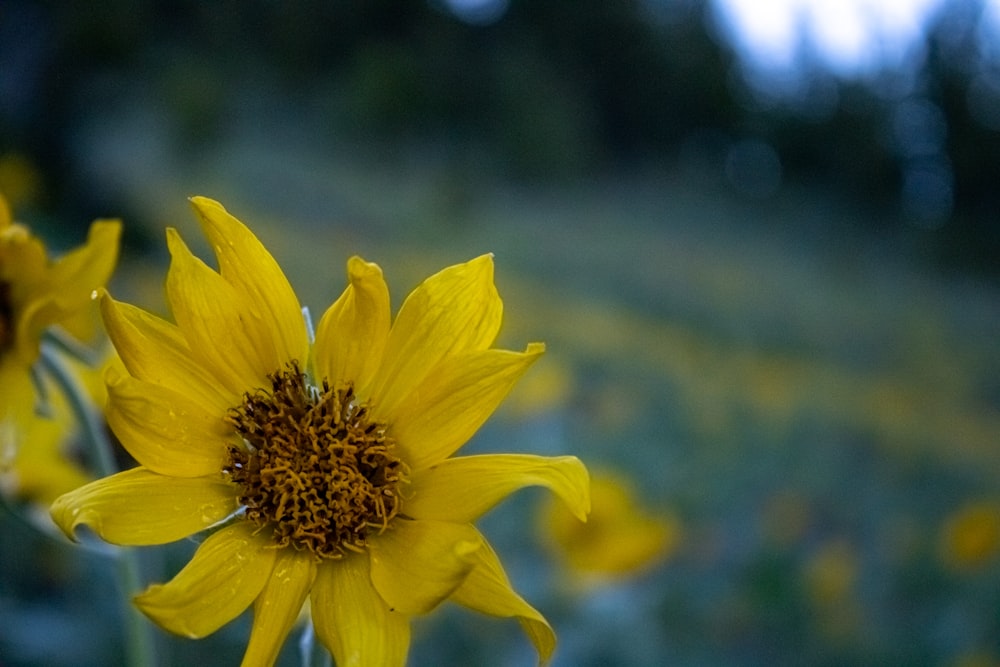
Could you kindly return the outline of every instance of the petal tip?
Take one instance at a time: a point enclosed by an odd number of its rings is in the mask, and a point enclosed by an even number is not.
[[[55,524],[67,538],[76,543],[80,541],[76,533],[76,526],[87,523],[86,517],[81,517],[80,509],[73,507],[69,497],[73,492],[58,497],[53,502],[49,509],[50,516]]]
[[[461,561],[471,564],[475,562],[474,555],[481,549],[483,544],[482,540],[473,541],[469,540],[465,540],[457,542],[454,548],[454,552],[457,557]]]
[[[565,496],[564,500],[573,515],[582,522],[586,524],[591,508],[591,488],[589,471],[581,460],[574,456],[565,457],[567,469],[574,482],[575,497]]]
[[[539,356],[543,354],[546,350],[546,344],[543,342],[532,342],[527,345],[525,350],[525,354],[530,355]]]
[[[348,275],[352,282],[358,279],[375,276],[382,276],[382,271],[380,267],[377,263],[367,261],[358,255],[354,255],[348,259],[347,267]]]
[[[105,219],[97,219],[91,225],[89,232],[90,237],[97,235],[107,234],[117,241],[122,231],[123,226],[121,219],[111,218]]]
[[[470,266],[474,266],[484,271],[488,271],[492,277],[494,266],[494,253],[489,252],[481,255],[467,262]]]
[[[188,197],[188,201],[195,210],[200,212],[208,208],[223,208],[219,202],[213,199],[199,195],[196,195]]]

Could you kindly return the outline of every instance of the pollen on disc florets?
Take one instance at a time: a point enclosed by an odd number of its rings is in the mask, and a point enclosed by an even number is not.
[[[358,404],[351,385],[331,387],[325,379],[320,387],[311,386],[295,362],[286,369],[270,374],[271,388],[245,394],[242,404],[229,410],[227,420],[243,438],[242,445],[230,444],[224,472],[240,489],[239,499],[247,518],[272,533],[276,546],[308,550],[320,558],[340,558],[348,551],[361,551],[366,546],[369,529],[384,530],[400,510],[399,485],[406,481],[406,465],[393,454],[394,442],[386,434],[386,424],[372,419],[366,406]]]

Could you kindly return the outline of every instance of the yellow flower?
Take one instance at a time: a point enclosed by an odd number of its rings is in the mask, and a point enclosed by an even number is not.
[[[92,480],[94,476],[87,473],[79,453],[85,449],[86,431],[63,393],[49,377],[43,376],[45,403],[44,414],[37,414],[16,428],[20,434],[17,439],[26,445],[18,446],[9,429],[5,436],[11,437],[10,447],[3,447],[4,431],[0,430],[0,489],[6,496],[43,505],[46,509],[59,496]],[[80,384],[80,397],[97,416],[102,412],[107,399],[107,393],[103,378],[108,369],[124,370],[121,360],[110,346],[105,344],[101,361],[93,365],[71,357],[64,360],[66,369]],[[48,512],[44,510],[44,520],[48,528],[52,527]],[[103,416],[96,420],[100,428],[105,426]]]
[[[0,429],[0,492],[8,497],[37,503],[46,507],[58,496],[87,483],[91,479],[84,470],[70,455],[68,448],[74,436],[79,433],[73,414],[62,395],[53,389],[48,395],[48,415],[25,420],[16,426],[13,422]],[[44,521],[52,528],[46,512]]]
[[[166,233],[172,259],[165,286],[176,325],[103,294],[100,299],[105,324],[129,374],[109,374],[108,423],[141,466],[92,483],[55,501],[52,518],[70,537],[81,523],[116,545],[150,545],[171,542],[220,524],[202,543],[191,560],[168,584],[150,586],[134,602],[161,627],[192,638],[209,635],[253,604],[254,618],[244,664],[271,664],[307,598],[317,636],[341,665],[397,665],[405,663],[412,616],[429,612],[446,598],[489,615],[518,618],[544,662],[554,649],[555,637],[545,618],[513,590],[494,551],[471,523],[517,488],[535,484],[552,489],[584,520],[589,507],[588,473],[578,458],[506,454],[451,457],[492,413],[517,380],[544,351],[540,343],[519,352],[491,348],[502,320],[502,305],[492,280],[492,257],[483,256],[432,275],[408,296],[391,325],[388,290],[379,267],[354,256],[347,264],[349,287],[320,319],[312,346],[298,300],[276,262],[249,230],[214,201],[198,197],[191,200],[220,266],[218,273],[194,257],[174,229]]]
[[[988,501],[977,501],[966,504],[946,519],[940,531],[939,550],[942,560],[954,570],[971,570],[988,564],[1000,554],[1000,504]]]
[[[92,334],[94,315],[87,313],[93,291],[104,286],[116,263],[121,225],[116,221],[95,221],[91,227],[86,244],[53,261],[48,258],[43,244],[22,225],[14,222],[5,199],[0,195],[0,444],[4,449],[3,455],[9,460],[13,450],[26,442],[26,431],[34,417],[35,405],[31,369],[38,357],[42,332],[56,324],[79,338]]]
[[[593,509],[585,525],[577,521],[566,512],[564,508],[549,502],[539,514],[538,529],[550,550],[576,573],[584,584],[598,583],[634,576],[666,559],[677,547],[680,540],[681,530],[680,522],[673,516],[665,513],[649,514],[635,499],[631,483],[625,478],[611,472],[601,472],[594,475],[591,484]]]

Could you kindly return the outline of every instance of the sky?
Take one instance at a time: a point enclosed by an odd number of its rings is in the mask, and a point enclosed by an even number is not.
[[[918,55],[914,49],[928,21],[938,12],[946,10],[947,0],[714,0],[722,27],[738,49],[751,70],[780,73],[795,70],[804,47],[834,74],[846,78],[863,77],[884,68],[897,68]],[[993,34],[983,39],[995,38],[1000,27],[1000,0],[986,0],[983,24]]]

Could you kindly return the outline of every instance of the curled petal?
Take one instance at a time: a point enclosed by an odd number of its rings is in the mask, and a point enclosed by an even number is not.
[[[305,365],[308,353],[308,337],[299,301],[279,265],[252,232],[216,201],[203,197],[193,197],[190,201],[201,223],[202,228],[213,248],[218,261],[221,275],[241,294],[245,295],[247,303],[258,311],[261,318],[260,324],[267,330],[275,348],[279,368],[294,359]]]
[[[53,520],[69,538],[75,539],[75,529],[81,525],[87,526],[108,542],[121,545],[152,545],[169,543],[189,536],[219,522],[236,511],[238,504],[234,489],[220,478],[176,478],[160,475],[139,467],[97,480],[57,498],[50,509]]]
[[[395,409],[442,359],[450,355],[489,348],[498,333],[502,318],[502,303],[493,282],[493,256],[484,255],[466,263],[449,267],[428,278],[406,298],[391,328],[381,365],[376,374],[371,394],[377,417],[393,415]]]
[[[188,564],[169,583],[153,585],[133,599],[136,606],[156,623],[170,632],[191,638],[200,638],[212,633],[244,611],[258,596],[272,574],[276,553],[266,538],[253,534],[253,526],[245,522],[238,522],[214,533],[201,544]]]
[[[318,375],[329,380],[332,385],[346,381],[352,382],[357,393],[364,398],[369,385],[381,359],[390,327],[390,310],[389,293],[380,268],[355,256],[348,261],[348,274],[350,283],[342,295],[322,316],[316,331],[315,361]]]
[[[516,617],[538,653],[540,665],[548,662],[555,648],[556,638],[551,627],[543,616],[514,591],[495,552],[484,538],[483,547],[472,554],[476,564],[468,576],[451,597],[452,601],[482,613],[498,617]]]
[[[386,532],[372,539],[369,549],[371,557],[371,581],[375,588],[391,609],[408,614],[421,614],[431,611],[454,591],[469,573],[473,563],[471,556],[481,545],[481,537],[471,525],[432,521],[418,521],[396,520]]]
[[[127,303],[115,301],[107,292],[102,290],[99,297],[101,313],[108,334],[129,373],[137,379],[156,384],[188,396],[212,411],[222,414],[235,403],[241,394],[226,392],[201,364],[194,359],[187,343],[180,331],[175,325]]]
[[[278,552],[271,575],[254,604],[253,611],[253,623],[249,641],[242,663],[243,667],[254,665],[269,666],[274,664],[289,632],[295,623],[312,586],[316,573],[316,564],[311,555],[301,553],[292,549],[285,549]]]
[[[155,473],[178,477],[199,477],[219,473],[223,468],[225,444],[232,434],[232,430],[219,415],[208,411],[201,403],[171,389],[117,373],[112,370],[108,374],[108,390],[109,400],[106,416],[109,425],[127,450],[140,464]]]
[[[548,488],[561,498],[576,517],[585,522],[590,508],[589,478],[587,470],[580,460],[572,456],[550,457],[515,454],[489,454],[447,459],[432,467],[413,474],[411,482],[412,497],[407,499],[405,505],[406,513],[418,519],[433,519],[455,522],[473,522],[511,493],[526,486],[542,486]]]
[[[338,667],[366,667],[373,664],[382,667],[401,667],[405,666],[410,640],[409,616],[391,609],[371,585],[369,559],[363,555],[351,555],[341,560],[324,562],[319,565],[311,599],[311,612],[316,634],[324,645],[332,654]]]
[[[522,353],[496,349],[477,351],[449,357],[440,363],[419,385],[408,400],[399,406],[389,420],[392,435],[400,449],[400,455],[414,471],[436,464],[451,455],[464,444],[492,414],[524,373],[544,353],[544,345],[534,342]]]
[[[263,325],[260,316],[255,314],[246,296],[240,293],[229,283],[190,252],[175,230],[168,229],[167,237],[172,259],[166,281],[167,296],[177,323],[187,342],[193,356],[215,376],[229,391],[238,394],[264,385],[267,375],[281,367],[272,342],[261,335]]]

